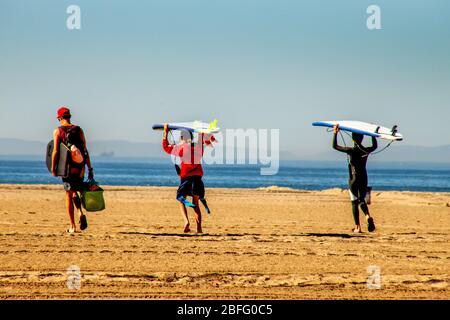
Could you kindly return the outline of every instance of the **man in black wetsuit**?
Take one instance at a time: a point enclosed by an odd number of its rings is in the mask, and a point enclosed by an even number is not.
[[[359,218],[359,206],[360,206],[365,215],[368,226],[368,231],[371,232],[375,230],[375,225],[372,217],[370,216],[368,207],[365,199],[367,191],[368,179],[366,167],[367,161],[369,154],[376,150],[378,146],[376,138],[372,136],[372,147],[363,147],[362,142],[364,137],[362,134],[352,133],[352,137],[354,142],[354,147],[343,147],[338,145],[337,139],[337,135],[339,131],[339,125],[334,126],[333,147],[335,150],[346,153],[349,159],[349,189],[352,206],[353,215],[356,227],[353,230],[353,232],[362,233]]]

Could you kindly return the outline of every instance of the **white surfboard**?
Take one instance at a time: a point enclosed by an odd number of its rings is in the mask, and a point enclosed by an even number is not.
[[[338,123],[340,129],[345,131],[352,132],[375,137],[387,140],[395,141],[399,141],[403,140],[403,135],[397,131],[397,126],[394,126],[392,129],[374,124],[358,121],[317,121],[312,124],[313,126],[332,127]]]
[[[190,132],[205,133],[216,133],[220,132],[220,128],[217,127],[217,120],[215,120],[210,123],[207,123],[199,121],[188,122],[176,123],[168,123],[169,130],[185,130]],[[164,123],[157,123],[152,126],[153,130],[164,130]]]

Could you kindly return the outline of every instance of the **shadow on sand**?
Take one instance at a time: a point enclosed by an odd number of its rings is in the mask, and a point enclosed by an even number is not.
[[[200,233],[202,234],[194,233],[162,233],[140,232],[119,232],[120,234],[135,235],[139,235],[159,237],[215,237],[219,238],[220,237],[244,237],[248,236],[261,237],[267,236],[274,237],[283,237],[287,236],[304,237],[326,237],[347,239],[361,237],[365,236],[362,234],[356,234],[334,233],[312,233],[290,234],[270,234],[244,233],[240,234],[236,233],[234,234],[230,233],[220,234]]]
[[[305,233],[298,236],[318,237],[330,237],[347,239],[352,238],[363,237],[363,235],[362,234],[356,235],[358,234],[351,235],[353,234],[337,233]]]
[[[239,237],[252,235],[257,236],[261,235],[259,234],[221,234],[199,233],[194,233],[196,232],[188,233],[161,233],[141,232],[119,232],[120,234],[135,235],[155,236],[158,237]]]

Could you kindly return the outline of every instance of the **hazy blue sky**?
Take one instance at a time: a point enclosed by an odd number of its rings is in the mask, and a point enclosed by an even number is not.
[[[42,0],[0,0],[0,138],[13,137],[30,140],[48,141],[56,124],[55,113],[59,105],[66,104],[72,108],[74,122],[82,126],[90,140],[120,139],[134,141],[158,141],[161,135],[151,131],[151,125],[156,122],[218,119],[222,128],[281,128],[282,149],[300,152],[329,148],[330,136],[324,130],[312,127],[311,122],[317,120],[350,119],[374,122],[388,126],[398,124],[406,139],[404,143],[414,145],[450,145],[450,0],[408,1],[355,0],[351,1],[319,0],[162,0],[158,1]],[[70,31],[66,27],[66,9],[71,3],[81,6],[82,29]],[[367,8],[371,4],[380,5],[382,12],[382,30],[369,31],[366,26]]]

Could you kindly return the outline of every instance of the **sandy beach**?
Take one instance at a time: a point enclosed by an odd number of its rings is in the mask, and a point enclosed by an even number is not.
[[[207,189],[207,197],[212,211],[211,215],[204,214],[203,234],[183,234],[182,218],[175,199],[175,188],[137,187],[105,187],[106,210],[98,213],[87,213],[89,228],[81,233],[70,235],[65,232],[68,227],[62,185],[0,185],[0,299],[450,299],[450,193],[374,192],[370,208],[378,229],[370,233],[352,234],[352,213],[347,191],[336,189],[321,191],[301,191],[279,188],[249,189]],[[381,269],[381,289],[367,288],[368,269],[373,264]],[[77,265],[81,272],[81,289],[69,289],[67,267]],[[189,213],[194,227],[193,212]]]

